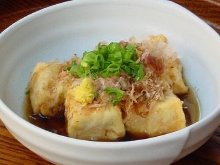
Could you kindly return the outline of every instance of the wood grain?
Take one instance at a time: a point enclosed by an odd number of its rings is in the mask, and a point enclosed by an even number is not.
[[[17,141],[8,131],[0,120],[0,165],[22,165],[26,164],[31,165],[52,165],[49,162],[41,158],[32,152]],[[19,19],[33,12],[51,5],[63,2],[63,0],[33,0],[35,1],[27,0],[0,0],[0,32],[6,28]],[[191,154],[175,163],[172,165],[220,165],[220,126],[215,132],[211,139],[207,143],[197,150]],[[218,32],[220,33],[220,0],[173,0],[183,6],[184,6],[203,19]]]
[[[184,6],[191,11],[200,17],[205,21],[218,32],[220,33],[220,0],[184,0],[174,0],[174,2],[175,2],[183,6]]]
[[[184,0],[174,0],[174,2],[175,2],[183,6],[184,6],[191,11],[200,17],[205,21],[218,32],[220,33],[220,0]]]

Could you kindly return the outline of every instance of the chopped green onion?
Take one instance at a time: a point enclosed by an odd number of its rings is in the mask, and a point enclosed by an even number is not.
[[[113,53],[117,51],[120,51],[121,49],[121,47],[119,43],[115,42],[111,42],[107,47],[108,47],[108,51],[109,53]]]
[[[113,53],[112,53],[108,55],[108,61],[110,61],[112,63],[116,63],[121,64],[122,62],[122,55],[120,51],[118,51]]]
[[[113,105],[117,105],[122,99],[124,94],[124,92],[118,88],[110,87],[106,87],[108,88],[104,88],[106,89],[104,90],[107,94],[111,96],[111,102]]]
[[[67,69],[70,71],[71,75],[78,77],[85,77],[89,75],[90,74],[90,70],[82,67],[78,64],[77,65],[76,61],[73,61],[69,68]]]
[[[111,64],[107,67],[107,68],[100,72],[102,77],[109,77],[117,75],[120,73],[120,65],[118,64],[113,64],[115,63]]]
[[[69,70],[72,75],[77,75],[77,72],[79,68],[79,65],[75,62],[77,61],[73,61],[71,65],[70,66]]]
[[[80,64],[77,64],[76,61],[72,61],[74,62],[67,68],[73,76],[82,77],[88,76],[89,75],[95,78],[98,76],[107,77],[116,76],[114,75],[119,75],[121,71],[125,72],[136,80],[140,80],[144,77],[145,71],[144,73],[144,68],[142,64],[136,62],[137,58],[136,50],[136,46],[132,44],[128,44],[125,46],[121,46],[121,44],[116,42],[111,42],[110,44],[106,45],[99,43],[95,50],[83,53],[83,57]]]
[[[142,64],[140,65],[139,66],[139,67],[136,74],[135,73],[135,78],[136,80],[140,80],[143,79],[144,75],[145,75],[144,68],[143,64]]]

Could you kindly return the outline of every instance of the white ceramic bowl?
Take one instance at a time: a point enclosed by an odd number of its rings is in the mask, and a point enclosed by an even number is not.
[[[49,161],[60,164],[65,164],[88,165],[94,164],[103,165],[110,165],[114,164],[121,165],[137,165],[141,164],[146,165],[166,165],[188,154],[203,144],[210,136],[215,129],[220,123],[220,110],[219,106],[220,94],[220,40],[219,35],[206,24],[190,12],[177,4],[167,1],[124,0],[120,1],[114,0],[95,0],[91,1],[87,0],[76,0],[47,8],[28,16],[12,25],[1,34],[0,39],[0,117],[8,129],[22,144]],[[196,123],[186,128],[176,132],[161,136],[149,139],[125,142],[94,142],[74,139],[57,135],[46,131],[31,124],[24,119],[22,106],[25,88],[31,71],[37,62],[42,61],[48,61],[52,59],[67,60],[75,53],[80,54],[85,50],[92,49],[100,41],[112,41],[126,39],[132,36],[143,38],[151,34],[157,34],[162,33],[169,37],[170,44],[179,54],[183,63],[185,76],[188,82],[195,91],[199,99],[201,113],[200,120]]]

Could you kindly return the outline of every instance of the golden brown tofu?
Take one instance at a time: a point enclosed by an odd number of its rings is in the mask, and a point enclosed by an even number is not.
[[[170,95],[165,97],[164,101],[160,101],[156,102],[145,116],[142,116],[136,113],[135,110],[129,111],[125,119],[125,125],[127,132],[135,137],[142,137],[140,138],[149,137],[153,137],[169,133],[183,128],[186,127],[186,121],[184,113],[182,107],[182,102],[179,98],[172,94]]]
[[[184,80],[183,79],[182,68],[183,68],[181,63],[179,59],[177,58],[175,59],[174,59],[169,60],[168,58],[166,63],[165,61],[165,67],[164,72],[162,76],[163,79],[167,81],[171,86],[175,94],[184,94],[188,92],[188,88],[185,84]]]
[[[149,50],[149,54],[153,56],[163,56],[164,60],[164,72],[162,75],[162,79],[163,79],[168,82],[172,89],[175,94],[184,94],[188,92],[188,88],[185,84],[185,83],[183,79],[183,67],[179,59],[176,54],[173,50],[169,48],[167,38],[163,35],[156,35],[150,37],[146,44],[147,49]]]
[[[125,134],[125,130],[124,126],[121,112],[119,107],[108,104],[109,105],[94,108],[90,107],[89,106],[76,101],[74,97],[74,89],[69,89],[67,92],[65,103],[65,115],[67,122],[67,132],[69,137],[70,137],[87,140],[113,141],[118,139],[124,136]]]
[[[58,80],[58,76],[62,69],[62,64],[56,63],[57,62],[53,62],[49,63],[38,63],[35,68],[32,74],[32,76],[29,85],[30,96],[30,100],[32,107],[34,113],[38,114],[42,114],[46,116],[54,116],[58,115],[63,112],[64,99],[64,95],[66,86],[63,82]]]

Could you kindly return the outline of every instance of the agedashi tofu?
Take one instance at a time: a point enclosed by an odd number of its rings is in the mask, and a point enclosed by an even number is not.
[[[183,79],[183,74],[182,76],[183,69],[182,69],[183,67],[179,59],[170,59],[165,62],[166,65],[165,66],[164,73],[162,75],[163,79],[167,81],[171,86],[175,94],[184,94],[188,92],[188,88],[185,83]]]
[[[172,94],[167,96],[166,96],[164,100],[156,102],[155,104],[149,112],[144,116],[141,115],[136,113],[134,109],[128,112],[127,116],[125,119],[125,126],[128,133],[134,136],[139,137],[152,137],[170,133],[183,128],[186,127],[186,121],[184,113],[182,107],[182,102],[179,98]]]
[[[114,106],[110,104],[102,107],[93,108],[88,105],[92,103],[95,96],[95,91],[93,82],[91,78],[82,79],[81,83],[77,86],[72,89],[68,90],[65,102],[65,110],[66,110],[65,114],[67,121],[67,132],[70,137],[78,138],[82,139],[91,140],[117,140],[125,135],[125,130],[122,118],[121,110],[118,106]]]
[[[86,105],[75,100],[74,95],[72,95],[71,90],[67,92],[67,96],[65,102],[65,114],[67,121],[67,130],[68,136],[75,138],[88,140],[113,141],[121,138],[124,137],[125,133],[125,128],[123,122],[121,111],[119,107],[108,104],[105,106],[94,108],[89,107],[89,105]]]
[[[96,141],[123,141],[141,139],[158,136],[173,132],[182,129],[198,120],[199,108],[197,100],[184,78],[183,65],[177,53],[169,47],[168,39],[164,34],[152,35],[140,42],[133,38],[127,41],[100,42],[94,49],[85,51],[78,56],[76,54],[69,60],[62,63],[54,62],[42,63],[38,63],[34,69],[28,86],[29,92],[27,96],[30,102],[32,110],[30,117],[30,121],[35,124],[32,119],[36,119],[41,127],[56,133],[73,138]],[[42,117],[47,120],[48,126],[41,122]],[[59,122],[64,125],[58,125]]]
[[[160,67],[163,71],[161,75],[160,75],[163,80],[163,81],[167,81],[167,82],[171,87],[173,91],[174,94],[184,94],[188,92],[188,88],[185,83],[183,79],[183,68],[182,63],[181,63],[179,58],[177,58],[177,54],[168,46],[168,41],[166,37],[164,35],[160,34],[161,35],[154,35],[150,37],[146,43],[147,51],[151,57],[158,58],[162,59],[162,64],[159,65]],[[156,63],[155,65],[156,69],[158,67],[158,63]]]
[[[63,109],[62,107],[64,103],[64,94],[66,85],[60,81],[58,81],[58,76],[61,71],[63,65],[55,62],[50,62],[52,63],[38,63],[35,68],[32,74],[32,77],[29,84],[29,92],[31,105],[34,113],[39,114],[41,114],[47,116],[55,116],[60,114]]]

